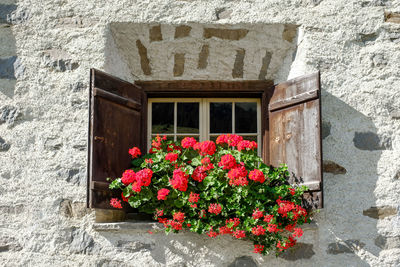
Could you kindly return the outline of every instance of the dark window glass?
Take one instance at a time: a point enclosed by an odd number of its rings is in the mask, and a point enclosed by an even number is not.
[[[210,103],[210,133],[231,133],[232,131],[232,103],[225,103],[221,102],[219,103]]]
[[[235,133],[256,133],[257,131],[257,103],[251,102],[237,102],[239,103],[235,103]]]
[[[174,129],[174,103],[152,103],[152,133],[173,133]]]
[[[177,132],[180,133],[199,133],[199,103],[177,103]]]

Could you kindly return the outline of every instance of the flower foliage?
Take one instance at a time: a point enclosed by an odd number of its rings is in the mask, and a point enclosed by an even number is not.
[[[254,241],[254,253],[267,254],[271,251],[280,252],[295,245],[296,239],[302,236],[303,232],[299,226],[307,222],[309,215],[301,206],[301,197],[307,187],[293,187],[286,181],[289,174],[285,165],[275,168],[265,165],[256,153],[257,143],[245,140],[240,136],[228,134],[219,136],[215,143],[211,141],[198,142],[192,137],[185,137],[180,144],[169,141],[164,137],[157,136],[152,141],[152,146],[148,154],[142,156],[139,149],[135,147],[128,150],[133,159],[132,163],[133,167],[111,182],[110,189],[122,189],[122,200],[142,212],[154,215],[154,218],[164,225],[167,233],[185,229],[214,238],[220,235],[230,235],[234,238]],[[122,208],[121,200],[113,198],[109,204],[116,208]]]

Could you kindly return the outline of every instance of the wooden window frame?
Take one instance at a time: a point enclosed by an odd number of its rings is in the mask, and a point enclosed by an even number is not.
[[[274,84],[272,80],[258,81],[253,80],[247,81],[213,81],[191,80],[178,80],[174,81],[135,81],[135,85],[141,87],[146,96],[144,106],[148,106],[148,98],[256,98],[260,99],[261,105],[261,129],[261,143],[260,147],[262,157],[265,162],[269,162],[269,134],[268,111],[268,105],[274,90]],[[145,128],[147,133],[148,122],[147,118],[147,108],[144,120],[146,124]],[[147,138],[146,140],[146,148],[147,146]]]

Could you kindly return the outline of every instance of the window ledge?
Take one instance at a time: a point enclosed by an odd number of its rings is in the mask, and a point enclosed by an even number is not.
[[[142,232],[151,230],[155,231],[159,230],[163,230],[162,224],[158,223],[159,222],[145,221],[127,221],[129,222],[125,222],[103,223],[94,223],[93,225],[93,229],[97,231],[133,231]]]

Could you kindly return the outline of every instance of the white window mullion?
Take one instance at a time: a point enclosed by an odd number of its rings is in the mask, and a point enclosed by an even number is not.
[[[174,141],[177,141],[177,134],[176,136],[177,132],[177,101],[175,101],[174,104]]]
[[[235,134],[235,102],[232,102],[232,133]]]

